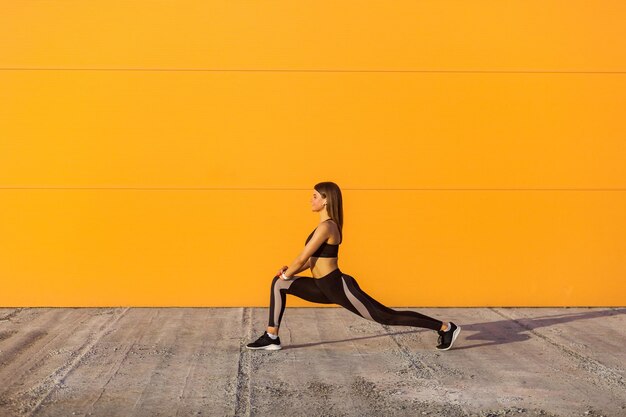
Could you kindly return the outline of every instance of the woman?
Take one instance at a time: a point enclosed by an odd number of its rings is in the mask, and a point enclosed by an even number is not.
[[[307,239],[303,250],[290,266],[283,266],[272,280],[270,295],[269,320],[266,332],[254,342],[247,344],[248,349],[280,350],[281,346],[278,331],[285,307],[286,294],[291,294],[311,302],[325,304],[337,304],[364,318],[386,325],[399,325],[426,328],[437,331],[439,335],[437,349],[449,350],[462,328],[451,322],[445,324],[441,321],[412,311],[397,311],[387,307],[372,298],[361,289],[354,278],[341,272],[337,264],[338,247],[342,240],[343,215],[341,190],[334,182],[322,182],[315,185],[311,202],[312,210],[320,213],[320,223]],[[313,278],[295,275],[310,268]]]

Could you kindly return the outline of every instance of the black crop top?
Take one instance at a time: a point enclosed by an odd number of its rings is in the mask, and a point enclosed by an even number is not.
[[[315,257],[333,258],[338,256],[339,244],[329,244],[325,242],[310,256]],[[308,243],[317,228],[315,228],[308,237],[305,243]],[[326,220],[331,220],[330,218]],[[341,230],[340,233],[341,235]]]

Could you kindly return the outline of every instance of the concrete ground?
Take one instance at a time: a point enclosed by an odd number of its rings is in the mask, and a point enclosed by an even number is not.
[[[287,308],[280,331],[283,351],[247,351],[245,344],[257,338],[266,326],[267,308],[0,308],[0,416],[9,416],[339,416],[626,416],[626,308],[412,308],[435,318],[457,322],[463,329],[453,349],[444,352],[436,350],[437,334],[431,330],[397,326],[385,326],[368,321],[340,308]]]

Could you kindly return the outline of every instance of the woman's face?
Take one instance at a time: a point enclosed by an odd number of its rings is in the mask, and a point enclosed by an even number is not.
[[[313,192],[311,200],[310,199],[312,211],[318,212],[324,209],[325,208],[324,206],[327,202],[325,198],[321,198],[323,197],[314,189]]]

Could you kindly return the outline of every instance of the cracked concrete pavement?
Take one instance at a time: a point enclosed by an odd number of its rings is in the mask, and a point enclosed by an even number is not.
[[[398,326],[385,326],[364,319],[341,308],[287,308],[280,331],[282,351],[247,351],[245,344],[261,335],[267,321],[267,308],[0,308],[0,416],[423,416],[626,416],[626,308],[408,308],[445,321],[452,320],[463,328],[454,348],[444,353],[435,349],[437,334],[432,330]]]

